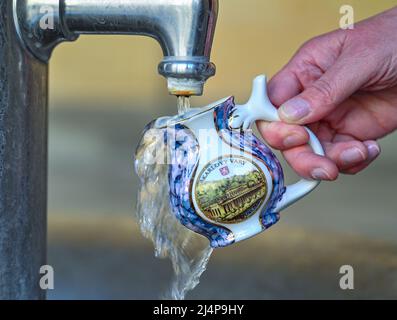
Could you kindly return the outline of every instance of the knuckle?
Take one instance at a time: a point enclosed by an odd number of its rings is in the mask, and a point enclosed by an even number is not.
[[[313,50],[316,50],[321,41],[321,36],[317,36],[303,43],[304,44],[300,47],[299,51],[309,53],[309,54],[313,52]]]
[[[333,85],[328,81],[320,78],[312,84],[312,90],[313,90],[316,97],[322,104],[328,105],[332,105],[335,101],[335,93],[334,95],[335,90],[334,85]]]

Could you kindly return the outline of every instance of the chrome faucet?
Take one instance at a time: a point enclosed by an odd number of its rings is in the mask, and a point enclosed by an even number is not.
[[[218,8],[218,0],[14,0],[18,34],[29,51],[42,61],[48,61],[55,46],[63,41],[74,41],[81,34],[111,34],[144,35],[155,38],[161,46],[164,54],[164,59],[159,65],[158,70],[160,74],[167,78],[169,93],[176,95],[201,95],[207,79],[215,74],[215,65],[209,61],[217,18]],[[48,14],[48,10],[52,10],[54,14],[53,20],[54,26],[43,28],[42,21],[44,11]]]
[[[160,44],[164,53],[164,58],[157,71],[167,78],[169,93],[176,95],[201,95],[205,81],[215,73],[215,66],[209,61],[217,16],[218,0],[0,0],[0,299],[40,299],[45,297],[45,291],[40,288],[40,267],[46,264],[47,156],[48,109],[48,61],[54,48],[61,42],[76,40],[80,34],[111,34],[144,35],[155,38]]]

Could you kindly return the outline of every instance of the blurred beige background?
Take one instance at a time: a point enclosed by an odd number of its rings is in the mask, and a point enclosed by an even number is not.
[[[397,4],[396,0],[358,0],[354,1],[320,0],[220,0],[220,12],[213,49],[212,60],[217,66],[217,75],[208,82],[204,97],[194,99],[195,105],[202,105],[224,96],[233,94],[240,100],[244,101],[248,96],[252,79],[256,74],[265,73],[270,77],[286,63],[301,44],[312,37],[339,28],[339,8],[345,4],[351,4],[355,10],[355,20],[360,20],[392,7]],[[158,116],[161,106],[175,103],[173,97],[168,97],[164,79],[157,72],[157,64],[162,60],[162,52],[155,40],[144,37],[108,36],[82,36],[76,43],[65,43],[56,49],[51,62],[51,105],[57,108],[65,104],[87,104],[91,106],[102,106],[115,108],[121,105],[131,105],[150,106]]]
[[[167,93],[165,81],[156,71],[162,55],[159,45],[150,38],[121,36],[82,36],[78,41],[61,45],[55,50],[50,67],[49,263],[55,267],[55,290],[49,293],[49,298],[158,298],[172,276],[169,262],[153,259],[152,245],[141,236],[132,218],[138,181],[133,172],[132,156],[144,125],[155,118],[176,113],[176,99]],[[397,203],[395,195],[397,139],[395,134],[382,141],[383,153],[379,160],[365,172],[355,177],[342,177],[338,182],[322,184],[316,192],[285,212],[279,225],[254,239],[216,252],[200,285],[189,297],[194,298],[397,298]],[[249,94],[253,77],[261,72],[271,76],[285,64],[302,43],[314,36],[338,28],[340,5],[349,4],[354,8],[356,21],[378,13],[397,4],[396,0],[361,0],[353,1],[321,0],[221,0],[219,17],[212,57],[217,66],[217,75],[207,82],[204,96],[191,99],[194,106],[200,106],[228,95],[235,95],[238,101],[245,101]],[[343,264],[352,264],[356,271],[356,290],[348,292],[338,289],[339,267]],[[293,181],[294,175],[286,169],[286,173]]]

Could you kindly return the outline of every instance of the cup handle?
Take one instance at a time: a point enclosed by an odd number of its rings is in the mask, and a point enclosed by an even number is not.
[[[267,92],[267,81],[265,75],[260,75],[254,79],[253,86],[253,90],[249,101],[244,105],[237,105],[233,111],[229,120],[229,126],[234,129],[242,128],[244,130],[249,129],[256,120],[273,121],[280,121],[277,110],[268,97]],[[319,185],[320,181],[301,179],[301,180],[291,185],[286,186],[286,190],[279,202],[278,202],[274,211],[278,212],[293,204],[309,193]],[[311,130],[305,127],[308,133],[310,138],[308,143],[316,154],[324,156],[324,151],[321,144],[318,139]]]

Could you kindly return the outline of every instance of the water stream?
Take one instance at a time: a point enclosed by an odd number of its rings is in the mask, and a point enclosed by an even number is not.
[[[155,256],[159,258],[170,258],[174,272],[174,277],[167,291],[161,295],[161,298],[179,300],[184,299],[187,293],[198,285],[200,277],[205,270],[213,250],[209,245],[208,240],[181,225],[171,212],[169,204],[168,185],[168,165],[164,160],[164,156],[168,151],[163,139],[158,138],[159,132],[155,130],[148,130],[144,134],[135,154],[135,168],[141,182],[138,194],[136,215],[143,235],[154,243]],[[182,114],[190,109],[189,97],[178,97],[178,113]]]
[[[190,108],[190,100],[189,96],[178,96],[177,99],[177,104],[178,114],[180,115],[186,113]]]

